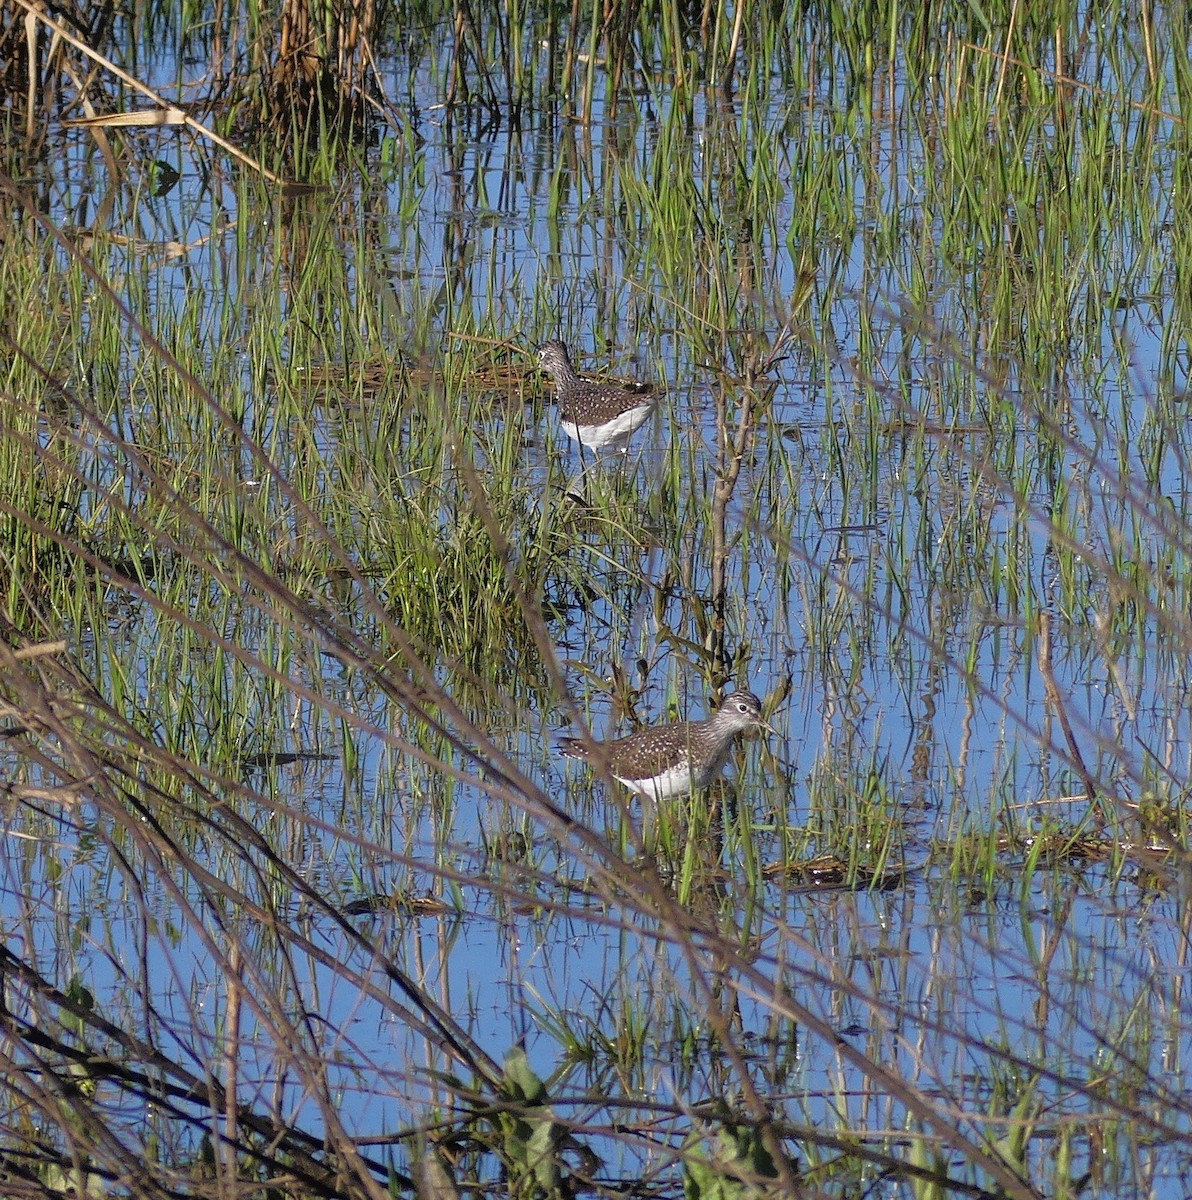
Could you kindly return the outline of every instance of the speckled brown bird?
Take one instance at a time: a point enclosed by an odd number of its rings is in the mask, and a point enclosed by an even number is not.
[[[558,340],[549,340],[537,348],[539,364],[554,380],[561,429],[570,437],[593,451],[609,445],[624,451],[631,435],[648,420],[657,402],[657,395],[629,388],[619,383],[598,383],[586,379],[575,373],[566,345]]]
[[[772,727],[763,718],[759,699],[749,691],[739,690],[729,695],[709,718],[641,728],[622,738],[599,743],[572,738],[559,739],[559,751],[566,756],[605,766],[613,777],[635,792],[654,801],[683,795],[707,786],[720,773],[738,736],[755,727],[774,734]]]

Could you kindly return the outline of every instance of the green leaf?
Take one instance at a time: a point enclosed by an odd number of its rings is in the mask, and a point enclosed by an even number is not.
[[[505,1071],[505,1088],[509,1098],[530,1105],[546,1104],[547,1094],[544,1083],[531,1069],[525,1050],[520,1046],[514,1046],[507,1054],[504,1065]]]

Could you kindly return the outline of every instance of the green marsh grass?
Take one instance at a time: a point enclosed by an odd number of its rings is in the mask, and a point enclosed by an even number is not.
[[[265,156],[336,186],[292,201],[241,175],[235,234],[178,273],[118,240],[123,216],[69,246],[6,184],[15,219],[0,256],[9,309],[2,383],[3,679],[9,792],[8,894],[29,897],[25,938],[5,943],[11,1078],[35,1082],[42,1141],[6,1107],[0,1169],[44,1188],[65,1168],[123,1173],[147,1196],[190,1188],[213,1127],[218,1188],[273,1187],[284,1172],[323,1194],[407,1190],[408,1156],[355,1138],[349,1092],[382,1106],[390,1146],[431,1124],[461,1157],[445,1170],[498,1187],[498,1161],[540,1195],[580,1178],[579,1148],[622,1161],[599,1170],[722,1192],[736,1171],[842,1194],[896,1182],[905,1194],[1065,1194],[1096,1173],[1104,1195],[1146,1190],[1136,1153],[1150,1139],[1186,1146],[1177,1089],[1154,1064],[1157,1045],[1186,1039],[1169,981],[1098,975],[1068,913],[1086,888],[1127,909],[1143,896],[1131,873],[1157,867],[1146,906],[1165,913],[1186,848],[1179,721],[1188,646],[1186,497],[1169,483],[1184,457],[1180,374],[1183,226],[1164,186],[1181,137],[1128,105],[1140,52],[1124,22],[1096,89],[1067,89],[1049,73],[1053,45],[1079,36],[1068,10],[947,9],[952,42],[901,7],[750,10],[739,28],[711,5],[702,31],[673,3],[635,13],[549,4],[493,16],[428,3],[406,6],[392,79],[430,79],[450,129],[411,115],[390,126],[381,188],[368,149],[296,120]],[[651,856],[638,808],[602,781],[589,791],[551,761],[550,735],[602,691],[640,690],[643,713],[697,710],[717,685],[757,676],[799,736],[745,748],[736,803],[698,798],[659,815]],[[574,464],[531,377],[511,395],[485,385],[510,348],[554,333],[597,348],[598,368],[664,363],[663,441],[599,472],[584,507],[559,494]],[[1031,1034],[1015,1011],[994,1032],[968,1024],[967,968],[984,954],[1045,1002],[1078,983],[1112,1012],[1096,1052],[1061,1023]],[[211,977],[135,1036],[101,1021],[158,1002],[149,974],[117,951],[122,938],[173,971],[201,943]],[[551,1079],[488,1035],[491,1001],[454,956],[465,943],[503,966],[509,1027],[570,1061]],[[516,189],[523,162],[473,169],[490,109],[520,113],[536,196]],[[90,864],[146,932],[133,934],[99,902],[80,922],[52,889],[65,876],[84,894]],[[789,317],[794,262],[813,268],[792,357],[765,379],[755,375]],[[1136,311],[1166,303],[1161,370],[1151,384],[1130,357]],[[312,1099],[300,1114],[257,1102],[248,1045]],[[551,954],[600,930],[613,939],[577,1013],[561,985],[590,962]],[[1030,930],[1044,900],[1071,964],[998,928],[999,902]],[[103,1074],[98,1099],[48,1092],[81,1056],[145,1071]],[[956,921],[929,920],[938,972],[920,969],[918,887]],[[538,256],[506,257],[492,229],[525,220]],[[1140,713],[1163,707],[1171,733],[1130,741]],[[1054,1159],[1039,1115],[1050,1105],[1070,1141]],[[358,894],[397,901],[379,918],[344,914]],[[455,910],[430,927],[406,898],[439,898]],[[589,126],[553,128],[545,111],[558,97]],[[450,49],[415,58],[433,28],[460,29]],[[269,762],[283,752],[339,754],[342,764]],[[417,248],[433,220],[444,230],[442,259]],[[1073,865],[1089,836],[1111,865]],[[365,1024],[386,1028],[384,1050],[355,1039]],[[1051,614],[1052,656],[1040,657],[1039,615]],[[735,98],[704,88],[734,67]],[[146,1144],[174,1176],[146,1172]]]

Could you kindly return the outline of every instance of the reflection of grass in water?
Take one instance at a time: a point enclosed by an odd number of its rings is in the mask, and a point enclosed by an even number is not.
[[[703,64],[664,20],[633,42],[665,64],[667,103],[645,142],[600,157],[566,125],[551,201],[587,227],[577,177],[623,258],[594,287],[608,328],[593,329],[575,274],[553,244],[532,281],[489,270],[480,236],[456,241],[447,270],[394,273],[346,204],[315,194],[266,227],[245,190],[237,236],[271,228],[269,249],[173,293],[158,263],[103,244],[101,230],[87,250],[179,360],[182,372],[59,252],[16,223],[2,253],[10,335],[0,463],[7,721],[29,731],[4,739],[14,789],[6,894],[25,898],[29,938],[5,969],[11,1044],[43,1125],[109,1168],[142,1177],[144,1126],[131,1117],[128,1152],[101,1142],[74,1112],[111,1123],[112,1095],[162,1114],[154,1130],[162,1160],[205,1162],[204,1171],[285,1169],[327,1189],[384,1177],[386,1163],[334,1132],[351,1088],[387,1097],[389,1131],[435,1110],[454,1137],[445,1169],[493,1175],[495,1156],[551,1187],[582,1149],[611,1154],[597,1125],[641,1174],[687,1155],[691,1187],[746,1171],[768,1180],[795,1161],[819,1190],[871,1190],[879,1170],[950,1188],[950,1176],[1023,1195],[1076,1189],[1094,1158],[1107,1192],[1129,1184],[1145,1106],[1148,1136],[1183,1145],[1178,1075],[1156,1067],[1159,1042],[1187,1042],[1179,995],[1168,986],[1167,891],[1184,842],[1180,739],[1188,632],[1187,533],[1178,468],[1186,439],[1175,380],[1185,324],[1183,290],[1165,282],[1186,258],[1158,126],[1119,121],[1117,97],[1076,91],[873,11],[833,12],[815,61],[773,21],[748,38],[737,103],[692,136],[677,81],[722,69],[731,27]],[[743,793],[661,813],[652,858],[641,847],[638,810],[559,791],[546,736],[566,683],[588,695],[614,666],[658,717],[700,707],[712,683],[763,676],[789,734],[744,752]],[[588,331],[611,341],[610,371],[631,336],[667,383],[662,452],[596,478],[586,509],[557,496],[551,411],[522,413],[499,385],[517,374],[508,344]],[[359,893],[446,898],[468,927],[492,931],[522,1030],[545,1030],[564,1056],[557,1078],[480,1042],[467,1014],[491,1004],[451,953],[464,922],[433,928],[399,904],[390,925],[340,919]],[[1159,972],[1072,915],[1081,883],[1114,896],[1150,940]],[[739,453],[714,441],[741,411],[774,330],[794,308],[781,387],[756,380],[738,480],[718,508],[715,489]],[[124,1033],[159,993],[158,959],[181,968],[202,934],[211,982]],[[1149,290],[1165,323],[1160,387],[1137,386],[1130,336]],[[418,236],[418,200],[428,189],[415,155],[391,163],[396,245]],[[255,1065],[322,1098],[312,1111],[255,1103]],[[575,1004],[573,945],[615,931],[604,970]],[[283,773],[277,754],[333,748],[343,780]],[[579,110],[605,74],[564,35]],[[7,645],[67,635],[70,653],[11,661]],[[385,1051],[350,1041],[365,1023],[411,1032]],[[215,1120],[231,1131],[238,1158],[197,1149]],[[802,306],[776,298],[802,263],[813,281]],[[482,799],[481,823],[501,855],[471,846],[470,809]],[[877,91],[888,46],[908,90]],[[975,963],[1029,998],[978,990]],[[41,382],[33,364],[47,365],[88,415]],[[882,897],[856,889],[917,871]],[[828,68],[847,99],[801,74]],[[1053,615],[1050,655],[1041,653],[1040,613]],[[138,920],[90,899],[118,895]]]

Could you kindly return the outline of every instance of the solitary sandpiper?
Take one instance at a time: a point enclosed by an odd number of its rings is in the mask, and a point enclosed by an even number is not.
[[[609,773],[631,790],[648,799],[661,800],[684,795],[707,786],[719,774],[738,735],[756,727],[774,733],[763,717],[758,698],[749,691],[739,690],[729,695],[710,718],[642,728],[622,738],[599,743],[570,738],[559,739],[560,753],[606,767]]]
[[[561,340],[550,340],[538,347],[537,353],[542,369],[551,375],[555,384],[561,429],[584,447],[595,450],[608,446],[624,450],[631,435],[648,420],[658,398],[654,394],[619,383],[597,383],[583,378],[575,372],[566,346]]]

